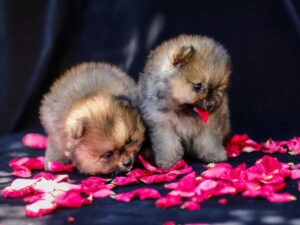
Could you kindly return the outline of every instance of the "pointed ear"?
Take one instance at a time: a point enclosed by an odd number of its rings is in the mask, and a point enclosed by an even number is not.
[[[70,128],[72,138],[77,139],[78,139],[83,136],[85,132],[87,127],[87,123],[86,120],[82,119],[76,119],[74,120],[73,120],[71,124],[68,125],[72,126]]]
[[[186,64],[191,61],[192,58],[195,52],[195,50],[193,46],[184,46],[180,48],[172,55],[171,60],[174,66],[182,66]]]

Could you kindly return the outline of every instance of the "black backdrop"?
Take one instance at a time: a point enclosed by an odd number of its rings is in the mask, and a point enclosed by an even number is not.
[[[300,77],[300,0],[243,1],[233,0],[223,1],[201,0],[110,0],[104,1],[96,0],[74,1],[56,0],[36,0],[26,1],[0,0],[0,135],[5,135],[22,130],[38,126],[38,107],[42,96],[49,88],[54,79],[71,66],[84,61],[107,61],[119,65],[137,79],[144,66],[146,57],[150,49],[165,40],[181,33],[208,35],[221,42],[228,50],[232,57],[233,65],[233,73],[230,94],[230,106],[232,113],[232,124],[234,132],[247,132],[254,138],[263,140],[269,137],[284,138],[300,135]]]

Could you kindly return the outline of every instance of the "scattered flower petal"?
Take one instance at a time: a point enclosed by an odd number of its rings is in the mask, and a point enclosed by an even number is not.
[[[48,139],[47,137],[40,134],[34,133],[28,133],[30,134],[26,134],[22,139],[23,144],[28,147],[35,149],[46,149],[48,141]]]

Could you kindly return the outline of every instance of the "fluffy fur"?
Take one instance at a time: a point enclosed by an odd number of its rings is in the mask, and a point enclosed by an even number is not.
[[[131,169],[134,159],[139,150],[144,138],[144,128],[140,116],[135,108],[138,101],[138,95],[135,82],[126,74],[122,71],[114,66],[103,63],[84,63],[72,68],[53,84],[49,93],[45,95],[40,108],[40,116],[41,122],[49,136],[49,141],[45,156],[46,162],[46,168],[50,159],[64,163],[71,162],[78,168],[80,172],[93,175],[96,174],[105,174],[123,171],[127,171]]]
[[[193,156],[206,162],[226,160],[226,155],[222,142],[230,130],[228,101],[226,92],[231,71],[230,66],[230,58],[226,51],[221,45],[210,38],[203,36],[182,35],[163,43],[150,53],[146,66],[139,82],[140,98],[143,100],[140,106],[143,117],[148,127],[156,164],[164,168],[169,168],[182,158],[185,152],[192,154]],[[199,107],[203,110],[209,111],[209,119],[208,124],[204,124],[194,111],[194,107]]]

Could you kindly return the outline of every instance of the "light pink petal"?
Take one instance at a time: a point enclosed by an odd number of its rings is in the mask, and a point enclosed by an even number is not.
[[[205,180],[204,180],[197,186],[196,191],[197,193],[197,190],[208,191],[215,188],[216,186],[217,188],[218,183],[217,181],[209,179]]]
[[[30,133],[26,135],[22,138],[22,140],[23,144],[28,147],[35,149],[46,149],[48,141],[48,138],[45,136],[38,134],[34,133]]]
[[[299,179],[300,177],[300,169],[296,169],[291,171],[291,176],[290,174],[291,179]]]
[[[115,194],[114,192],[109,189],[101,189],[97,191],[92,194],[94,198],[104,198]]]
[[[16,177],[27,178],[32,176],[32,174],[30,170],[26,169],[22,170],[16,170],[13,172],[11,172],[11,175]]]
[[[55,161],[49,161],[48,164],[48,168],[50,172],[73,172],[74,166],[71,164],[69,164],[65,165]]]
[[[197,203],[192,201],[188,201],[184,203],[181,205],[182,210],[183,209],[185,209],[191,211],[199,210],[200,208],[200,207],[199,203]]]
[[[57,204],[48,200],[41,200],[25,206],[25,212],[28,217],[40,217],[49,214],[54,211],[57,207]]]

